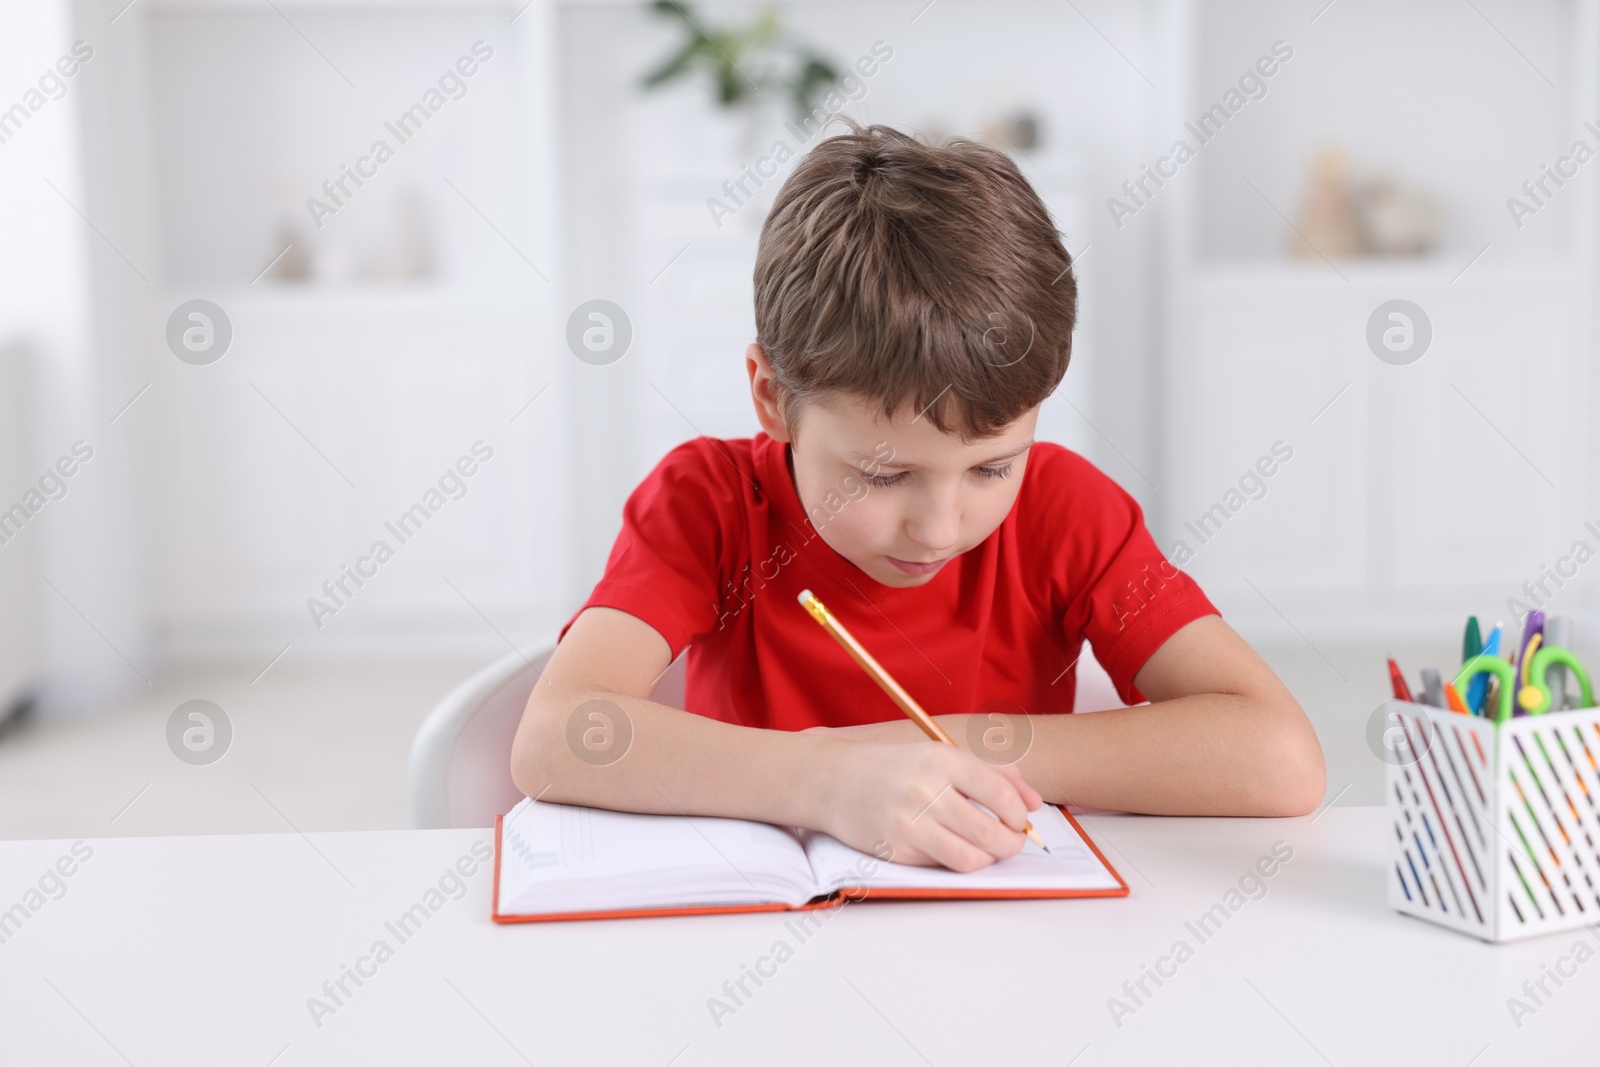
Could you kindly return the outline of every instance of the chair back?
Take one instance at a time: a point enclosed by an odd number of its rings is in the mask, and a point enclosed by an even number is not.
[[[412,825],[417,828],[483,827],[493,825],[494,814],[508,812],[523,796],[510,777],[511,745],[533,687],[554,650],[553,642],[530,650],[511,652],[458,685],[430,712],[414,739],[410,760],[409,790]],[[659,681],[651,697],[658,702],[683,707],[686,657],[681,654]]]

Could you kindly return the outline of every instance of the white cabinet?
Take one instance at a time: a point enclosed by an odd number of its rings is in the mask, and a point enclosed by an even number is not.
[[[287,644],[300,656],[409,653],[481,656],[549,633],[572,597],[565,565],[570,505],[563,383],[565,352],[556,306],[552,5],[478,4],[427,2],[370,5],[156,2],[126,12],[124,47],[143,50],[127,106],[150,131],[124,162],[149,169],[158,246],[152,285],[125,326],[149,389],[150,434],[140,495],[154,567],[151,609],[159,647],[173,658],[236,658],[264,665]],[[221,360],[201,367],[182,363],[166,348],[165,324],[174,307],[193,297],[215,301],[232,321],[233,343]],[[280,263],[307,262],[311,278],[281,278],[266,267],[288,245]],[[416,524],[397,534],[394,524],[409,511]],[[311,212],[312,200],[338,206],[333,214]],[[422,115],[403,131],[394,126],[401,114]]]
[[[1430,267],[1346,267],[1348,282],[1317,268],[1214,270],[1195,279],[1178,317],[1195,325],[1192,342],[1174,341],[1171,470],[1173,492],[1165,530],[1194,549],[1193,573],[1209,588],[1253,595],[1249,582],[1275,601],[1314,613],[1375,607],[1404,614],[1409,603],[1440,595],[1497,609],[1538,569],[1538,555],[1581,535],[1585,506],[1592,506],[1592,396],[1586,294],[1572,271],[1485,272],[1455,281]],[[1366,323],[1376,308],[1401,293],[1425,310],[1432,326],[1432,344],[1419,362],[1398,367],[1377,360],[1366,344]],[[1258,489],[1252,479],[1235,511],[1207,525],[1196,525],[1279,440],[1294,452]]]
[[[559,407],[548,394],[522,410],[554,377],[556,356],[538,345],[534,310],[521,304],[421,291],[405,296],[382,287],[364,295],[219,293],[219,303],[233,315],[235,346],[214,366],[176,368],[151,399],[160,412],[158,482],[167,535],[160,541],[162,612],[178,645],[215,645],[268,631],[301,648],[437,638],[446,623],[460,633],[480,632],[501,645],[474,608],[510,629],[541,625],[559,609],[565,589],[556,579],[565,542],[559,504],[567,493]],[[382,542],[394,553],[368,582],[331,595],[322,589]],[[427,518],[398,528],[397,522],[420,502]],[[312,598],[335,609],[331,617],[307,606]]]
[[[1366,473],[1368,462],[1366,387],[1361,360],[1338,338],[1355,302],[1348,293],[1332,303],[1324,283],[1221,273],[1198,280],[1173,315],[1178,324],[1168,354],[1172,395],[1164,536],[1158,539],[1167,551],[1181,543],[1194,553],[1189,568],[1209,591],[1221,583],[1250,581],[1322,596],[1351,592],[1363,582],[1368,566]]]

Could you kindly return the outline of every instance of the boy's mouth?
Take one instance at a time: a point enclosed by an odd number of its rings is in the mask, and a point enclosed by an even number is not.
[[[885,555],[891,564],[904,573],[915,575],[927,574],[938,570],[950,557],[926,563],[918,563],[899,559],[895,557]]]

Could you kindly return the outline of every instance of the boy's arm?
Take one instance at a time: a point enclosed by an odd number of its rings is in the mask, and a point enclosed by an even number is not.
[[[1232,816],[1289,816],[1309,813],[1321,802],[1327,780],[1320,745],[1300,705],[1257,653],[1220,617],[1208,614],[1185,625],[1160,646],[1135,676],[1135,684],[1152,704],[1085,714],[1046,714],[1029,716],[1033,740],[1015,767],[1050,802],[1149,814]],[[864,740],[915,740],[923,736],[913,723],[899,721],[840,729],[837,734]],[[937,716],[954,739],[966,738],[966,715]]]
[[[852,741],[813,732],[791,732],[738,726],[653,702],[647,698],[670,662],[670,646],[655,628],[627,612],[604,607],[583,610],[557,646],[530,697],[511,749],[511,777],[524,794],[546,801],[646,813],[735,817],[822,830],[854,847],[905,863],[940,864],[960,872],[979,868],[1021,850],[1027,815],[1043,801],[1014,768],[991,767],[971,754],[942,745],[911,746]],[[978,800],[995,815],[985,814],[967,799]]]
[[[683,711],[647,699],[671,662],[670,645],[654,627],[618,609],[596,607],[583,610],[557,646],[533,690],[513,743],[511,765],[514,782],[527,795],[550,801],[646,813],[720,815],[787,825],[813,825],[817,818],[804,787],[808,767],[830,740],[819,735],[747,729]]]

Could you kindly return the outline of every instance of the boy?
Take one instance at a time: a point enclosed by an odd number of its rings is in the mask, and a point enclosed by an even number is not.
[[[1289,816],[1313,811],[1326,785],[1321,750],[1301,707],[1263,661],[1223,620],[1196,584],[1162,558],[1132,497],[1078,455],[1033,437],[1039,409],[1067,370],[1077,297],[1071,262],[1043,204],[1007,155],[965,140],[932,147],[884,126],[853,130],[820,143],[785,180],[762,230],[755,271],[756,338],[745,358],[761,434],[741,440],[695,439],[673,448],[630,497],[602,580],[566,626],[525,710],[511,753],[514,782],[531,797],[621,810],[735,817],[822,830],[859,849],[967,872],[1019,851],[1028,813],[1045,801],[1155,814]],[[930,742],[795,599],[808,587],[964,749]],[[1150,705],[1072,716],[1075,662],[1087,639],[1125,700]],[[657,679],[688,645],[686,712],[649,701]],[[997,759],[983,738],[995,729],[1014,743]]]

